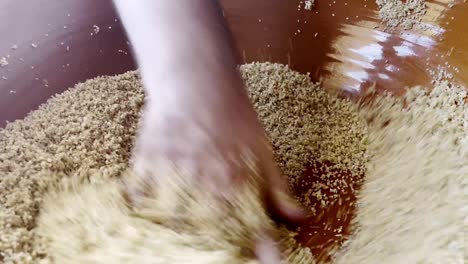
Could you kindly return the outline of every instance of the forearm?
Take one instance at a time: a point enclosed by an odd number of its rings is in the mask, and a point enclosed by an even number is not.
[[[140,0],[136,1],[124,0],[114,0],[134,49],[147,92],[150,97],[177,97],[189,94],[192,97],[194,92],[201,96],[207,93],[213,93],[218,96],[238,96],[239,91],[240,79],[235,69],[237,64],[235,50],[232,46],[229,33],[225,27],[225,23],[215,2],[211,0]]]

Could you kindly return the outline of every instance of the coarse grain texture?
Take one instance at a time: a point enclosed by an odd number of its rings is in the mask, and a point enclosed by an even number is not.
[[[432,91],[421,88],[410,89],[403,98],[383,97],[378,99],[369,106],[363,108],[362,111],[369,121],[369,149],[370,159],[366,179],[358,198],[358,210],[354,219],[355,233],[348,241],[343,251],[338,254],[336,263],[449,263],[460,264],[467,260],[467,250],[466,235],[468,224],[468,164],[467,160],[468,148],[468,109],[465,101],[467,96],[466,88],[452,85],[445,81],[438,81]]]
[[[36,221],[43,197],[50,187],[64,177],[111,178],[119,175],[126,169],[139,114],[144,97],[141,87],[134,72],[130,72],[116,77],[103,77],[88,81],[51,99],[37,110],[32,112],[24,119],[8,124],[6,128],[0,131],[0,263],[33,263],[44,256],[46,249],[39,244],[33,245]]]
[[[298,190],[302,186],[309,185],[308,190],[303,193],[297,193],[297,199],[314,212],[318,212],[334,203],[339,199],[342,192],[350,186],[357,189],[362,182],[365,173],[366,153],[366,127],[365,120],[359,116],[357,105],[349,101],[323,91],[317,84],[312,83],[308,75],[301,74],[290,69],[285,65],[265,63],[253,63],[241,66],[241,72],[247,84],[249,95],[273,145],[277,160],[283,173],[287,177],[291,190]],[[304,173],[307,169],[318,178],[312,183],[304,182]]]
[[[400,27],[406,30],[411,29],[416,25],[420,23],[422,17],[426,12],[426,7],[425,0],[409,0],[405,1],[401,0],[376,0],[379,7],[379,16],[385,23],[389,28],[393,28]]]

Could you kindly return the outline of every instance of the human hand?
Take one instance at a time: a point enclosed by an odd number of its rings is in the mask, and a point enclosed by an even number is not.
[[[204,83],[205,85],[191,85],[189,89],[177,89],[185,95],[173,97],[173,93],[180,85],[180,79],[152,92],[146,106],[133,157],[133,166],[135,174],[145,182],[144,186],[164,185],[166,174],[154,172],[166,164],[184,169],[186,175],[202,189],[226,199],[230,199],[247,179],[249,172],[245,160],[252,162],[262,171],[262,193],[266,207],[273,216],[284,221],[300,221],[303,217],[302,211],[289,197],[286,185],[274,160],[272,149],[263,128],[260,124],[244,90],[242,82],[235,76],[227,76],[222,79],[220,74],[211,80],[201,81],[199,75],[185,78],[184,83]],[[258,234],[257,255],[261,263],[280,263],[281,258],[273,240],[266,233]],[[131,199],[136,202],[144,195],[144,189],[129,189]],[[210,83],[218,83],[223,79],[224,89],[212,88]]]
[[[273,156],[271,146],[248,98],[242,81],[235,68],[238,63],[236,57],[237,52],[217,1],[207,0],[200,1],[186,0],[171,1],[163,0],[145,0],[137,1],[115,0],[116,5],[133,46],[147,95],[147,101],[143,114],[142,124],[138,133],[132,161],[134,172],[148,186],[164,184],[166,173],[154,173],[167,163],[183,169],[199,187],[228,201],[248,179],[249,173],[246,161],[253,162],[261,171],[261,193],[268,211],[273,216],[286,221],[298,221],[303,219],[302,211],[288,195],[286,184],[281,177]],[[256,250],[258,258],[262,263],[274,264],[282,262],[273,240],[259,230]],[[137,188],[129,190],[130,198],[136,203],[145,191]]]

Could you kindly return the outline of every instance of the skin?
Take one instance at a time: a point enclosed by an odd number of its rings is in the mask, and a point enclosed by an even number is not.
[[[265,133],[247,96],[244,85],[236,68],[238,64],[237,53],[217,1],[209,0],[140,0],[136,1],[114,0],[116,6],[133,47],[135,56],[139,66],[147,96],[142,122],[133,156],[133,167],[137,176],[152,184],[162,184],[164,180],[156,177],[151,169],[169,163],[184,169],[206,190],[228,199],[236,191],[236,187],[245,180],[246,165],[241,161],[248,157],[254,157],[258,167],[264,171],[264,190],[265,204],[271,215],[287,222],[304,220],[302,210],[290,199],[284,182],[274,161],[272,150]],[[256,252],[260,262],[272,264],[282,262],[274,242],[268,234],[259,230]],[[130,196],[136,203],[142,194],[141,190],[129,189]]]

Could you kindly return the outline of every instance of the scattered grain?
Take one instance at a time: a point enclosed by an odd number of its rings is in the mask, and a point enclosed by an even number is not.
[[[100,27],[96,25],[93,25],[93,33],[97,35],[100,31]]]
[[[307,10],[312,10],[313,6],[314,6],[315,0],[306,0],[305,3],[304,9]]]
[[[6,57],[1,57],[0,60],[0,67],[4,67],[8,65],[9,63]]]

